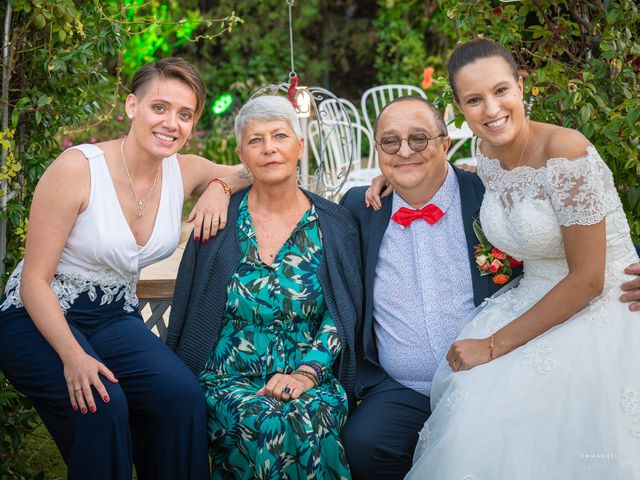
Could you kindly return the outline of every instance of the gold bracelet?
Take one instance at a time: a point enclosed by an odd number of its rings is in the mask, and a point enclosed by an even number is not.
[[[224,193],[230,196],[231,196],[231,191],[229,187],[224,181],[219,178],[214,178],[208,182],[207,187],[212,183],[216,183],[222,186]]]
[[[318,383],[317,379],[314,374],[308,371],[304,370],[293,370],[292,375],[298,374],[303,376],[313,381],[314,387],[318,387]]]
[[[489,355],[489,361],[490,361],[494,360],[495,356],[494,358],[495,337],[495,333],[490,336]]]

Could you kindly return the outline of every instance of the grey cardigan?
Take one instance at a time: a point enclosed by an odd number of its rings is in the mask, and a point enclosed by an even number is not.
[[[227,285],[242,257],[236,232],[236,222],[239,205],[247,189],[232,195],[229,207],[227,226],[206,244],[195,242],[192,237],[188,242],[179,267],[171,310],[166,343],[190,368],[197,376],[202,370],[217,341],[226,305]],[[349,404],[353,406],[356,369],[355,350],[355,333],[361,319],[363,300],[359,230],[349,211],[341,206],[309,192],[304,192],[315,206],[323,239],[323,259],[317,272],[325,300],[336,325],[342,346],[341,356],[335,366],[336,376],[345,389],[349,398]]]

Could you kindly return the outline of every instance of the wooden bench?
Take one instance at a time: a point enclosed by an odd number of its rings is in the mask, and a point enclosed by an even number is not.
[[[140,303],[139,307],[147,327],[159,336],[163,341],[167,338],[168,314],[175,286],[175,279],[169,279],[167,280],[142,280],[137,283],[137,295]]]

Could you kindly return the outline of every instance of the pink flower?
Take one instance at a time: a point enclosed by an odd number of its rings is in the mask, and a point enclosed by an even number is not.
[[[119,121],[123,121],[124,118],[123,115],[120,114],[116,116],[116,120]]]
[[[97,142],[97,138],[95,137],[91,137],[89,141],[92,145],[93,144]]]
[[[198,155],[202,156],[203,155],[203,151],[201,150],[199,150],[198,153]]]
[[[426,90],[430,88],[433,82],[433,78],[434,68],[432,67],[428,67],[423,69],[423,80],[421,84],[422,88]]]
[[[494,259],[491,263],[489,267],[489,269],[491,273],[495,273],[503,267],[503,263],[499,260],[498,259]]]
[[[73,146],[73,141],[69,138],[65,138],[62,145],[65,149],[70,147]]]
[[[197,145],[198,148],[202,148],[204,146],[203,143],[199,142]]]

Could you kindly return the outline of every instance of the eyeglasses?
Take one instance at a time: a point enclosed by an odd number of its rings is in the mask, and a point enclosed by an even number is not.
[[[397,136],[390,136],[381,138],[379,142],[376,142],[386,154],[394,154],[398,152],[401,147],[402,141],[406,140],[410,149],[416,152],[420,152],[426,149],[430,140],[441,137],[445,137],[446,135],[442,133],[433,137],[429,137],[424,134],[414,134],[410,135],[406,138],[401,138]]]

